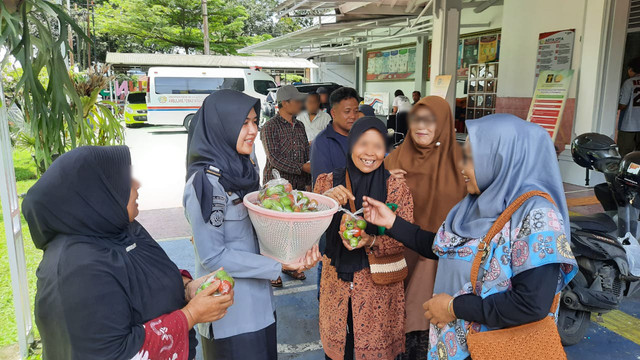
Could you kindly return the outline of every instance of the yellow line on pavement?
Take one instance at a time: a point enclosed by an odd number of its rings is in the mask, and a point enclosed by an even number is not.
[[[602,315],[602,322],[598,322],[596,314],[592,313],[591,320],[596,323],[637,344],[640,345],[640,319],[634,317],[619,310],[614,310],[606,314]]]

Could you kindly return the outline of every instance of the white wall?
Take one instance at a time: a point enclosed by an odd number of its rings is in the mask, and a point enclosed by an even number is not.
[[[539,33],[576,28],[572,62],[572,69],[578,69],[581,59],[582,46],[581,42],[584,30],[584,20],[586,0],[504,0],[502,24],[502,34],[500,52],[500,64],[498,90],[498,97],[532,97],[534,88],[536,59],[537,55],[537,45]],[[575,73],[570,91],[569,97],[575,97],[578,74]]]
[[[315,62],[319,66],[317,69],[313,69],[312,74],[312,82],[334,82],[343,86],[354,87],[356,86],[356,68],[355,63],[346,63],[348,64],[329,62],[331,63],[321,62]]]

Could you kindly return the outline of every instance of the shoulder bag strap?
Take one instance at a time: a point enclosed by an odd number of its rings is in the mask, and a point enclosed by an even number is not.
[[[353,194],[350,178],[349,174],[347,170],[345,170],[345,181],[347,190]],[[351,212],[355,212],[356,210],[355,204],[354,200],[350,199],[349,198],[349,203]]]
[[[520,196],[506,208],[504,212],[499,216],[490,229],[487,234],[478,245],[478,250],[473,260],[470,279],[472,284],[473,294],[476,294],[476,290],[478,285],[482,286],[482,282],[478,278],[479,270],[482,263],[487,256],[490,248],[490,243],[493,238],[505,225],[511,218],[515,211],[521,207],[529,198],[536,196],[541,196],[548,200],[555,205],[555,203],[549,194],[541,191],[530,191]]]

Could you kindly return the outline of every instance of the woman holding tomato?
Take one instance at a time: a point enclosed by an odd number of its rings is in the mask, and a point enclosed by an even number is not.
[[[378,236],[378,227],[357,221],[347,222],[341,214],[336,214],[326,233],[327,241],[321,280],[320,297],[320,332],[326,358],[334,360],[353,359],[393,359],[405,349],[404,324],[404,296],[403,281],[398,281],[385,285],[375,284],[370,270],[369,255],[379,258],[403,253],[404,246],[388,236]],[[409,190],[404,181],[391,177],[383,164],[386,147],[386,129],[383,123],[375,117],[363,117],[355,122],[348,136],[349,148],[346,167],[327,174],[318,175],[315,185],[315,192],[325,194],[344,206],[353,201],[356,208],[360,208],[365,195],[381,201],[398,205],[397,215],[408,221],[413,221],[413,201]],[[355,247],[351,245],[349,239],[359,235],[361,239]],[[353,192],[347,190],[347,180],[351,184]]]
[[[254,141],[258,133],[257,124],[260,107],[259,100],[233,90],[220,90],[208,96],[192,121],[189,130],[187,156],[187,180],[183,200],[186,216],[192,228],[196,259],[196,274],[207,274],[221,266],[235,279],[234,304],[223,319],[210,323],[198,324],[198,331],[201,336],[204,359],[229,360],[277,360],[276,324],[270,280],[276,280],[282,270],[303,271],[312,267],[321,258],[316,246],[307,252],[306,256],[293,264],[282,264],[272,259],[259,255],[258,241],[242,199],[248,193],[259,189],[259,176],[257,164],[252,158]]]

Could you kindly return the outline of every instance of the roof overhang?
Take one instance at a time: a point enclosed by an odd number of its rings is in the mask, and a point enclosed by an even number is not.
[[[248,68],[257,67],[269,69],[295,69],[318,68],[313,62],[300,58],[290,58],[271,56],[230,56],[208,55],[166,54],[128,53],[118,53],[108,52],[106,56],[106,63],[121,68],[160,66],[210,67],[243,68]]]

